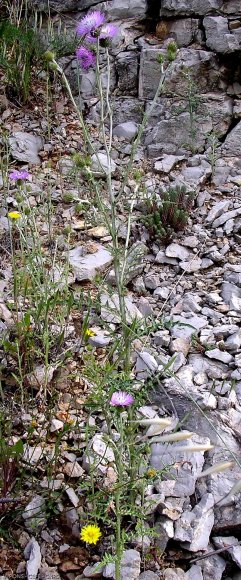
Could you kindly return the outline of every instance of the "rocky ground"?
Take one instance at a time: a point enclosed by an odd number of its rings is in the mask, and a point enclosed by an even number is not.
[[[241,171],[233,170],[231,163],[225,180],[210,182],[211,169],[207,156],[195,155],[187,160],[166,154],[153,164],[143,162],[143,150],[139,148],[136,164],[143,171],[143,185],[148,193],[172,182],[184,182],[197,192],[194,208],[185,231],[177,236],[166,246],[151,242],[143,226],[137,228],[141,211],[141,191],[135,203],[133,220],[132,251],[142,256],[129,270],[127,302],[130,319],[135,315],[142,319],[152,316],[160,326],[143,339],[136,339],[133,345],[133,360],[135,376],[144,381],[153,376],[153,389],[150,404],[140,409],[140,414],[148,418],[168,413],[173,418],[173,425],[183,420],[183,430],[191,430],[194,434],[185,446],[211,443],[216,446],[210,451],[179,452],[166,480],[155,480],[146,490],[146,501],[150,503],[150,521],[158,530],[156,545],[159,550],[145,566],[151,570],[140,573],[140,555],[134,545],[124,553],[123,573],[129,580],[180,579],[203,579],[239,578],[241,565],[239,494],[228,496],[231,489],[240,479],[240,467],[235,463],[223,474],[215,473],[204,479],[199,479],[202,470],[218,462],[240,457],[241,381],[241,337],[240,326],[241,286],[240,238],[241,224]],[[13,535],[19,548],[9,546],[3,536],[0,564],[3,578],[24,577],[26,562],[28,578],[33,577],[40,566],[40,578],[65,578],[69,580],[96,577],[93,566],[98,556],[93,548],[91,554],[79,544],[79,529],[83,503],[79,481],[88,472],[84,446],[73,440],[71,433],[64,438],[57,470],[51,483],[52,489],[60,490],[59,513],[47,519],[42,491],[49,486],[43,465],[47,461],[57,435],[63,427],[67,414],[74,420],[80,415],[83,427],[85,419],[84,403],[88,386],[83,378],[71,384],[63,370],[57,384],[59,399],[55,406],[47,439],[44,427],[46,410],[32,406],[31,412],[19,414],[16,424],[16,438],[22,427],[24,432],[34,419],[35,425],[31,445],[25,444],[25,453],[39,480],[38,492],[33,494],[36,484],[25,492],[30,500],[17,510],[17,527]],[[10,104],[3,110],[2,119],[6,129],[13,135],[10,139],[12,157],[32,170],[30,203],[34,207],[40,202],[39,193],[47,179],[52,182],[52,200],[54,204],[54,226],[61,236],[61,228],[71,225],[73,233],[70,260],[72,268],[71,284],[78,283],[90,287],[94,278],[101,270],[112,281],[108,234],[101,223],[89,223],[76,217],[73,202],[64,204],[63,197],[67,190],[79,199],[80,193],[71,182],[70,169],[72,161],[68,155],[77,148],[81,138],[76,119],[63,95],[56,104],[58,119],[53,125],[51,141],[41,141],[46,124],[39,105],[31,112],[14,109]],[[108,325],[118,330],[118,315],[111,314],[105,304],[116,299],[102,294],[100,320],[106,324],[104,330],[94,315],[91,327],[95,333],[89,340],[99,361],[109,340]],[[1,333],[11,327],[11,313],[6,305],[11,275],[8,254],[3,252],[1,271]],[[150,466],[156,469],[173,463],[173,457],[164,445],[158,443],[151,445]],[[116,137],[114,145],[114,185],[118,188],[118,170],[128,159],[125,137]],[[6,249],[8,223],[4,207],[0,219],[2,250]],[[155,383],[154,376],[173,358],[169,377]],[[68,341],[75,349],[78,339],[75,327],[70,323]],[[101,434],[94,437],[92,446],[94,454],[102,454]],[[104,477],[111,477],[111,457],[101,467]],[[114,578],[112,565],[107,565],[101,573],[103,578]],[[14,189],[10,189],[7,200],[9,207],[16,207]],[[126,212],[120,215],[123,239],[126,231]],[[76,371],[79,363],[73,359],[68,365],[68,370]],[[126,194],[133,192],[133,180],[129,180]],[[145,538],[145,552],[151,547],[148,534]],[[44,238],[46,226],[42,222],[39,234]],[[40,373],[41,369],[35,368],[35,378]]]
[[[136,180],[131,176],[125,191],[126,200],[134,198],[134,204],[126,300],[130,322],[134,315],[141,321],[155,320],[150,333],[134,341],[132,356],[134,377],[153,384],[148,403],[139,410],[141,417],[169,416],[172,420],[171,430],[181,421],[183,431],[193,432],[191,439],[176,445],[182,448],[175,458],[162,443],[152,443],[149,461],[150,468],[161,470],[163,466],[172,465],[165,480],[154,479],[146,490],[146,505],[150,504],[148,524],[158,531],[154,551],[147,533],[144,539],[145,571],[140,556],[140,541],[129,545],[123,560],[123,578],[145,580],[203,580],[241,578],[240,524],[241,516],[239,488],[229,495],[234,485],[240,483],[241,391],[241,249],[241,169],[239,155],[239,122],[229,134],[224,145],[217,149],[215,163],[210,150],[196,154],[170,154],[169,149],[160,153],[159,134],[146,136],[145,147],[140,146],[135,157],[135,166],[141,173],[141,184],[135,197]],[[41,379],[42,367],[35,366],[31,385],[35,392],[28,410],[24,412],[16,402],[12,408],[13,386],[7,373],[6,357],[2,351],[3,385],[5,392],[4,407],[14,409],[13,443],[20,437],[25,441],[24,458],[29,467],[16,509],[3,513],[0,565],[1,580],[24,577],[46,579],[114,578],[113,565],[109,564],[100,572],[95,572],[95,565],[103,555],[100,549],[87,550],[79,540],[80,524],[86,506],[80,482],[89,476],[84,432],[86,420],[85,402],[92,384],[81,373],[82,357],[78,315],[71,313],[66,340],[67,347],[73,350],[74,356],[58,374],[50,366],[49,389],[54,385],[56,399],[51,404],[51,416],[41,400],[35,399]],[[40,81],[29,107],[18,109],[5,99],[0,100],[3,131],[10,133],[11,164],[15,167],[28,168],[31,174],[29,200],[32,208],[41,207],[43,192],[50,187],[53,206],[53,231],[58,240],[59,264],[55,269],[55,279],[61,280],[61,254],[66,252],[65,230],[70,228],[70,284],[75,290],[81,287],[95,299],[98,276],[114,287],[109,234],[92,204],[79,216],[74,205],[86,198],[86,183],[74,175],[73,155],[83,141],[76,116],[59,85],[51,107],[51,138],[48,138],[49,120],[43,114],[45,103],[44,89]],[[151,241],[140,220],[146,195],[181,182],[195,192],[195,203],[184,232],[179,234],[167,245]],[[95,334],[88,340],[98,364],[104,359],[106,347],[119,323],[115,295],[104,290],[100,298],[100,313],[93,312],[88,325]],[[12,271],[10,266],[7,210],[3,202],[0,218],[0,240],[2,257],[0,288],[0,330],[3,337],[11,328],[13,320],[9,304]],[[119,116],[113,146],[113,185],[118,192],[121,172],[129,160],[130,143],[135,134],[137,118],[125,124]],[[49,482],[46,467],[50,462],[60,432],[69,420],[73,426],[78,422],[78,438],[74,428],[62,437],[59,457]],[[95,458],[103,455],[104,420],[100,415],[90,419],[100,427],[91,442],[91,452]],[[100,461],[100,473],[109,486],[113,475],[111,450],[107,448],[105,462]],[[213,473],[202,479],[200,475],[204,469],[235,457],[236,461],[223,473]],[[230,124],[229,97],[220,97],[215,104],[225,118],[222,136]],[[127,228],[127,206],[120,208],[120,239],[124,244]],[[17,207],[15,187],[11,186],[7,193],[7,206],[12,209]],[[40,214],[39,229],[42,244],[46,243],[47,226]],[[209,451],[185,451],[182,446],[190,447],[210,444],[215,446]],[[50,490],[55,492],[55,510],[51,510],[45,494]],[[154,161],[145,159],[146,147]],[[236,100],[237,120],[241,117]],[[102,151],[96,134],[96,147]],[[163,371],[162,380],[154,379]],[[156,146],[161,156],[156,160]],[[0,182],[3,199],[5,190]],[[169,373],[164,372],[169,362]],[[150,64],[146,53],[145,62]]]

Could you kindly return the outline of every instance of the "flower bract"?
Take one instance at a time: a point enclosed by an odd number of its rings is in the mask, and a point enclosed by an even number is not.
[[[12,211],[8,213],[8,217],[12,219],[13,220],[17,220],[21,218],[21,213],[17,211]]]
[[[95,57],[94,53],[85,47],[83,46],[82,46],[77,49],[76,54],[82,68],[86,70],[87,70],[92,66],[95,64]]]
[[[110,405],[115,406],[121,406],[119,407],[130,406],[134,401],[134,397],[130,394],[124,391],[113,392],[110,402]]]
[[[24,180],[28,179],[30,175],[28,171],[26,170],[18,171],[20,170],[15,170],[9,174],[9,176],[10,180],[15,181]]]
[[[100,529],[97,525],[93,524],[89,524],[89,525],[84,526],[81,531],[80,536],[81,540],[82,540],[88,544],[96,544],[100,538],[102,534]]]
[[[97,10],[88,14],[84,17],[82,18],[77,27],[77,34],[81,36],[85,36],[85,35],[93,32],[97,29],[104,23],[105,19],[105,18],[104,14]]]

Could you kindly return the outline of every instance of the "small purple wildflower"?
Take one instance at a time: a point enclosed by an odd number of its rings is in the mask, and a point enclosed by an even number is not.
[[[110,402],[110,405],[119,407],[130,406],[134,401],[134,397],[126,392],[124,391],[113,392]]]
[[[96,10],[88,14],[84,17],[82,18],[77,27],[77,34],[80,36],[85,36],[85,35],[93,32],[103,24],[105,20],[105,16],[101,12]]]
[[[25,170],[20,171],[16,170],[15,170],[9,174],[9,176],[10,180],[15,182],[20,180],[22,181],[28,179],[30,176],[29,172]]]
[[[83,46],[82,46],[77,49],[76,54],[77,57],[80,62],[81,67],[86,70],[87,70],[92,66],[94,66],[96,58],[93,52]]]
[[[114,37],[118,32],[118,27],[114,25],[110,24],[103,24],[105,25],[101,27],[99,33],[98,31],[98,36],[100,40],[107,40]],[[94,34],[89,34],[86,36],[86,40],[90,43],[96,43],[97,41],[97,34],[93,35]]]

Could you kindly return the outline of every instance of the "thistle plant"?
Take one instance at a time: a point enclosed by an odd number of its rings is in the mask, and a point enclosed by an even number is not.
[[[85,150],[82,159],[89,159],[82,169],[82,173],[94,189],[97,206],[111,237],[112,245],[113,265],[118,298],[118,315],[120,319],[120,337],[111,348],[109,354],[110,364],[99,389],[100,407],[104,413],[108,430],[107,439],[113,450],[117,480],[113,493],[115,508],[115,572],[116,580],[120,580],[121,560],[125,543],[125,537],[122,525],[124,512],[123,503],[128,499],[127,515],[138,513],[134,503],[136,484],[139,478],[139,465],[135,458],[136,440],[136,424],[131,422],[135,415],[136,399],[134,392],[123,389],[116,389],[116,382],[124,372],[125,382],[130,389],[131,381],[131,344],[135,334],[135,321],[129,323],[125,300],[129,246],[130,242],[132,203],[129,214],[124,252],[119,240],[118,217],[119,204],[125,203],[124,197],[125,187],[133,169],[134,157],[149,118],[161,92],[167,71],[175,58],[176,50],[174,43],[170,43],[167,53],[167,64],[161,54],[158,60],[160,67],[160,81],[152,103],[145,115],[133,144],[128,165],[121,177],[119,191],[114,193],[112,178],[112,149],[113,117],[111,104],[110,75],[111,71],[109,45],[112,39],[118,32],[117,27],[106,22],[104,14],[97,10],[89,13],[80,22],[77,27],[77,35],[80,39],[80,45],[75,53],[80,67],[84,71],[95,68],[100,113],[99,130],[106,158],[105,168],[102,164],[88,128],[72,94],[71,88],[65,74],[50,51],[46,55],[49,66],[59,73],[78,116],[83,133]],[[96,158],[103,176],[101,184],[94,176],[89,158],[93,153]],[[104,54],[107,70],[107,84],[103,85],[100,66]],[[106,399],[105,385],[110,380],[115,387],[108,391],[109,399]],[[113,442],[113,424],[117,426],[118,440]],[[128,456],[128,468],[124,458]],[[92,484],[92,494],[94,497],[94,483]],[[103,193],[103,180],[105,180],[105,190]],[[91,468],[91,477],[93,483],[93,473]],[[143,449],[139,449],[139,457]]]

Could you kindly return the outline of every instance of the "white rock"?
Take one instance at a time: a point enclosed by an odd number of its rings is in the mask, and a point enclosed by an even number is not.
[[[92,253],[88,253],[85,255],[83,255],[83,247],[81,246],[75,248],[69,251],[69,262],[74,271],[77,281],[91,280],[95,277],[98,272],[101,272],[107,268],[111,264],[113,259],[111,253],[103,246],[99,244],[96,244],[96,251]]]
[[[142,351],[138,353],[138,355],[136,365],[136,372],[139,373],[148,369],[152,372],[156,372],[158,368],[158,364],[154,357],[149,352],[145,351]]]
[[[65,491],[69,499],[76,509],[77,506],[78,508],[79,502],[79,498],[75,492],[74,489],[68,486],[68,487],[65,488]]]
[[[222,201],[216,202],[209,212],[207,217],[206,220],[209,223],[211,223],[217,218],[225,212],[227,211],[230,205],[230,201],[228,200],[224,201]]]
[[[114,323],[120,323],[121,319],[120,312],[119,299],[117,294],[113,294],[110,296],[106,294],[101,294],[101,318],[107,322]],[[135,319],[140,319],[144,318],[133,302],[131,297],[125,297],[124,299],[125,305],[127,322],[130,323]]]
[[[213,510],[214,500],[212,493],[203,494],[201,501],[196,505],[192,511],[185,511],[176,523],[176,529],[174,538],[185,542],[184,546],[185,546],[191,551],[195,552],[201,550],[205,550],[207,547],[209,542],[209,538],[214,522],[214,514]]]
[[[39,461],[43,456],[43,447],[40,446],[32,447],[25,443],[24,447],[23,460],[28,463],[32,465],[37,464]]]
[[[177,258],[181,260],[182,261],[188,260],[190,253],[185,247],[177,243],[173,243],[166,247],[166,256],[172,258]]]
[[[138,125],[133,122],[129,121],[120,124],[115,127],[113,131],[113,135],[115,135],[119,137],[123,137],[126,141],[132,141],[135,136],[137,135],[138,129]]]
[[[188,273],[191,273],[196,272],[200,270],[202,265],[202,260],[199,258],[194,258],[188,262],[186,261],[181,261],[179,264],[180,268]]]
[[[39,495],[35,495],[31,501],[25,508],[22,514],[27,530],[30,531],[35,532],[40,529],[46,524],[45,507],[45,501],[43,497]]]
[[[137,580],[140,574],[140,570],[141,560],[139,552],[135,550],[127,550],[124,551],[121,563],[121,580]],[[115,579],[115,563],[111,563],[104,567],[103,576],[104,578]]]
[[[170,352],[173,353],[179,353],[177,352],[183,353],[184,356],[187,356],[189,352],[190,348],[190,342],[188,339],[182,338],[178,338],[174,340],[173,340],[170,345]]]
[[[78,478],[83,476],[84,472],[84,471],[77,461],[73,462],[69,462],[64,465],[63,469],[63,473],[65,473],[68,477],[73,478]]]
[[[41,554],[40,547],[38,543],[35,539],[36,538],[31,538],[24,551],[24,555],[27,560],[27,579],[30,580],[34,580],[37,578],[39,569],[41,564]]]
[[[9,136],[9,141],[10,149],[12,157],[20,161],[24,161],[31,164],[40,164],[40,158],[38,154],[43,147],[43,141],[41,137],[34,134],[25,132],[18,131]]]
[[[241,333],[239,332],[237,332],[229,336],[225,342],[225,348],[228,350],[236,350],[240,348],[241,344]]]
[[[110,163],[110,168],[108,165],[108,159],[106,153],[103,153],[99,152],[97,157],[97,154],[93,154],[91,158],[92,160],[92,164],[91,168],[92,172],[95,177],[101,177],[106,176],[109,172],[109,170],[112,175],[115,172],[116,168],[116,164],[111,158]]]
[[[224,363],[230,363],[233,359],[232,355],[224,351],[222,351],[217,348],[205,352],[205,354],[208,358],[213,359],[220,361]]]
[[[92,443],[92,447],[94,452],[99,456],[103,457],[103,461],[105,465],[108,462],[114,462],[114,454],[112,448],[109,446],[107,444],[104,440],[102,435],[100,434],[96,434],[93,438]]]
[[[186,580],[204,580],[201,567],[197,565],[193,565],[188,571],[186,574]]]
[[[154,167],[155,171],[168,174],[178,162],[183,160],[185,156],[165,155],[164,155],[161,160],[157,160],[154,165]]]
[[[50,432],[54,432],[63,429],[64,425],[65,424],[61,421],[53,418],[51,422],[50,428]]]

